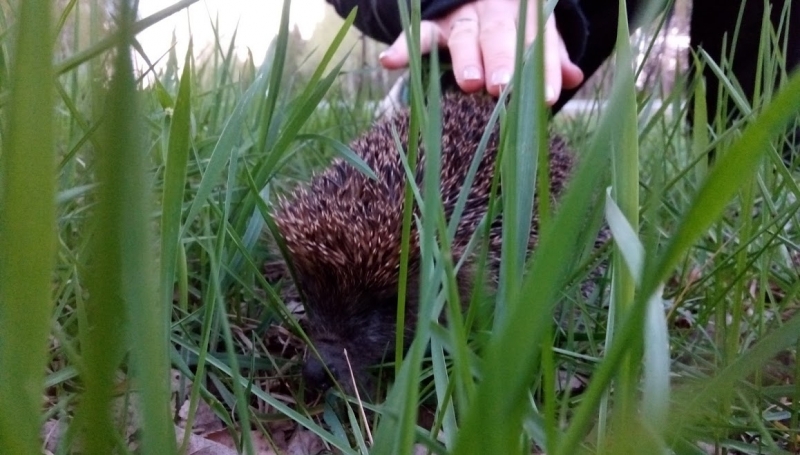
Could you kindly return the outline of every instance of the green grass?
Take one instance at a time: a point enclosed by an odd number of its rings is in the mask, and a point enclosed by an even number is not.
[[[0,361],[0,453],[41,453],[40,429],[45,422],[62,421],[66,429],[47,447],[55,453],[185,453],[191,433],[172,427],[179,420],[190,429],[207,403],[243,453],[256,453],[259,440],[276,444],[289,427],[313,432],[332,450],[344,453],[409,453],[415,443],[438,453],[652,453],[667,448],[675,453],[795,453],[800,449],[800,369],[796,361],[800,330],[800,196],[798,155],[784,163],[780,155],[787,125],[798,125],[800,77],[783,69],[778,32],[763,34],[760,81],[781,75],[779,91],[761,83],[752,106],[729,75],[729,64],[695,56],[697,65],[712,65],[723,81],[720,97],[733,97],[746,116],[734,125],[707,131],[703,119],[725,114],[697,109],[693,129],[686,128],[685,93],[703,93],[705,86],[680,74],[676,93],[638,93],[627,40],[621,40],[608,107],[601,112],[553,120],[551,129],[566,135],[581,157],[575,179],[556,210],[544,206],[539,246],[527,265],[521,255],[534,195],[507,191],[495,207],[505,215],[501,288],[489,319],[476,316],[483,292],[461,297],[452,292],[456,265],[447,257],[454,221],[442,217],[436,172],[427,172],[420,188],[408,187],[407,200],[422,199],[423,303],[412,349],[396,357],[385,400],[365,403],[306,394],[299,376],[305,337],[296,320],[303,311],[265,277],[264,265],[280,256],[268,205],[338,155],[361,167],[346,144],[371,124],[373,114],[365,100],[353,103],[337,83],[341,62],[332,58],[353,18],[349,17],[317,67],[296,74],[285,70],[288,42],[288,0],[283,3],[281,32],[266,55],[237,62],[231,42],[219,42],[209,61],[169,51],[166,69],[147,85],[132,69],[129,56],[137,53],[135,33],[194,2],[181,1],[150,18],[132,22],[124,7],[109,23],[99,1],[70,2],[50,16],[51,2],[0,3]],[[516,80],[508,108],[497,112],[504,136],[497,166],[507,187],[545,189],[547,120],[542,100],[540,47],[534,46]],[[411,130],[420,132],[431,170],[439,164],[439,87],[428,83],[418,58],[411,58]],[[609,224],[615,241],[600,254],[610,265],[596,293],[585,299],[573,285],[590,272],[591,244],[602,220]],[[403,17],[414,26],[419,21],[419,2],[413,1]],[[132,422],[114,418],[124,408],[135,409]],[[458,314],[458,299],[470,299],[467,315]],[[447,311],[449,326],[438,324],[439,312]],[[189,422],[176,418],[185,402]],[[417,150],[403,150],[413,167]],[[715,151],[715,165],[707,166],[707,152]],[[664,101],[660,111],[651,104],[656,96]],[[418,55],[418,41],[409,40],[413,55]],[[404,218],[405,242],[412,216]],[[586,380],[585,390],[568,384]]]
[[[40,90],[40,86],[49,86],[53,71],[50,63],[53,51],[52,43],[39,40],[37,34],[51,29],[52,20],[46,12],[47,2],[35,1],[23,4],[19,12],[20,20],[12,63],[15,71],[2,79],[11,88],[10,111],[4,118],[3,150],[0,159],[0,242],[0,330],[3,335],[0,341],[0,398],[7,407],[0,417],[0,444],[6,452],[34,453],[37,448],[39,401],[43,373],[42,368],[47,357],[48,318],[52,305],[49,293],[55,248],[54,165],[52,154],[54,140],[52,104],[52,91]]]

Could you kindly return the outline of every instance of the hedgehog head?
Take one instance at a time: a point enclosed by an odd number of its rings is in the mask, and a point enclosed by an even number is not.
[[[379,181],[369,179],[343,162],[335,162],[332,167],[314,177],[310,185],[295,192],[290,201],[282,200],[275,215],[275,221],[288,249],[296,274],[296,285],[305,298],[307,312],[306,331],[320,358],[310,348],[303,372],[308,384],[323,389],[331,386],[324,364],[344,390],[352,391],[351,369],[357,384],[366,382],[366,368],[379,363],[393,352],[395,342],[398,280],[402,210],[397,210],[397,188],[390,187],[393,180],[384,173]],[[416,295],[409,295],[406,314],[415,315]],[[409,291],[416,291],[416,286],[409,285]],[[381,164],[372,162],[373,170]],[[412,268],[417,258],[411,257]]]
[[[323,296],[313,293],[308,296],[308,317],[306,323],[307,333],[317,353],[309,349],[303,369],[303,375],[307,384],[316,389],[324,390],[332,386],[331,378],[335,380],[346,393],[353,393],[353,386],[366,387],[369,383],[367,368],[392,358],[395,345],[397,294],[396,290],[388,288],[382,291],[368,291],[355,295]]]

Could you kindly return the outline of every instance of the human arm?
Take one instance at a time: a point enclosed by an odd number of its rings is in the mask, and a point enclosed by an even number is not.
[[[478,90],[485,86],[490,93],[497,95],[510,76],[513,66],[516,30],[516,18],[520,0],[420,0],[423,36],[421,42],[425,54],[433,44],[448,49],[457,82],[462,89],[469,92]],[[578,61],[583,54],[589,27],[577,0],[559,0],[552,16],[546,23],[545,35],[546,81],[548,89],[548,104],[554,103],[562,87],[571,88],[582,82],[583,74],[573,62]],[[399,68],[407,65],[408,59],[398,5],[395,0],[328,0],[342,16],[347,15],[357,5],[359,9],[355,24],[365,34],[384,43],[393,43],[382,56],[381,63],[388,68]],[[529,0],[528,24],[535,24],[534,0]],[[535,34],[532,26],[527,28],[526,45],[531,43]],[[430,36],[435,36],[436,43],[431,42]]]

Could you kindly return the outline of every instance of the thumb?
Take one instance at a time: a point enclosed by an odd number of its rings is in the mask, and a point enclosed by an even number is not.
[[[407,66],[410,59],[409,50],[407,44],[407,33],[403,32],[399,36],[392,44],[392,45],[379,55],[379,59],[382,66],[387,69],[399,69]],[[438,46],[440,46],[447,42],[440,27],[436,22],[430,21],[421,21],[420,26],[420,51],[422,55],[429,53],[434,43]]]

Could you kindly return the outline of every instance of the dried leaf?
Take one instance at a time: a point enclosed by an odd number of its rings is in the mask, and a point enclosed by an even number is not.
[[[321,440],[317,435],[310,431],[302,429],[298,429],[292,436],[287,449],[287,455],[316,455],[326,448]]]

